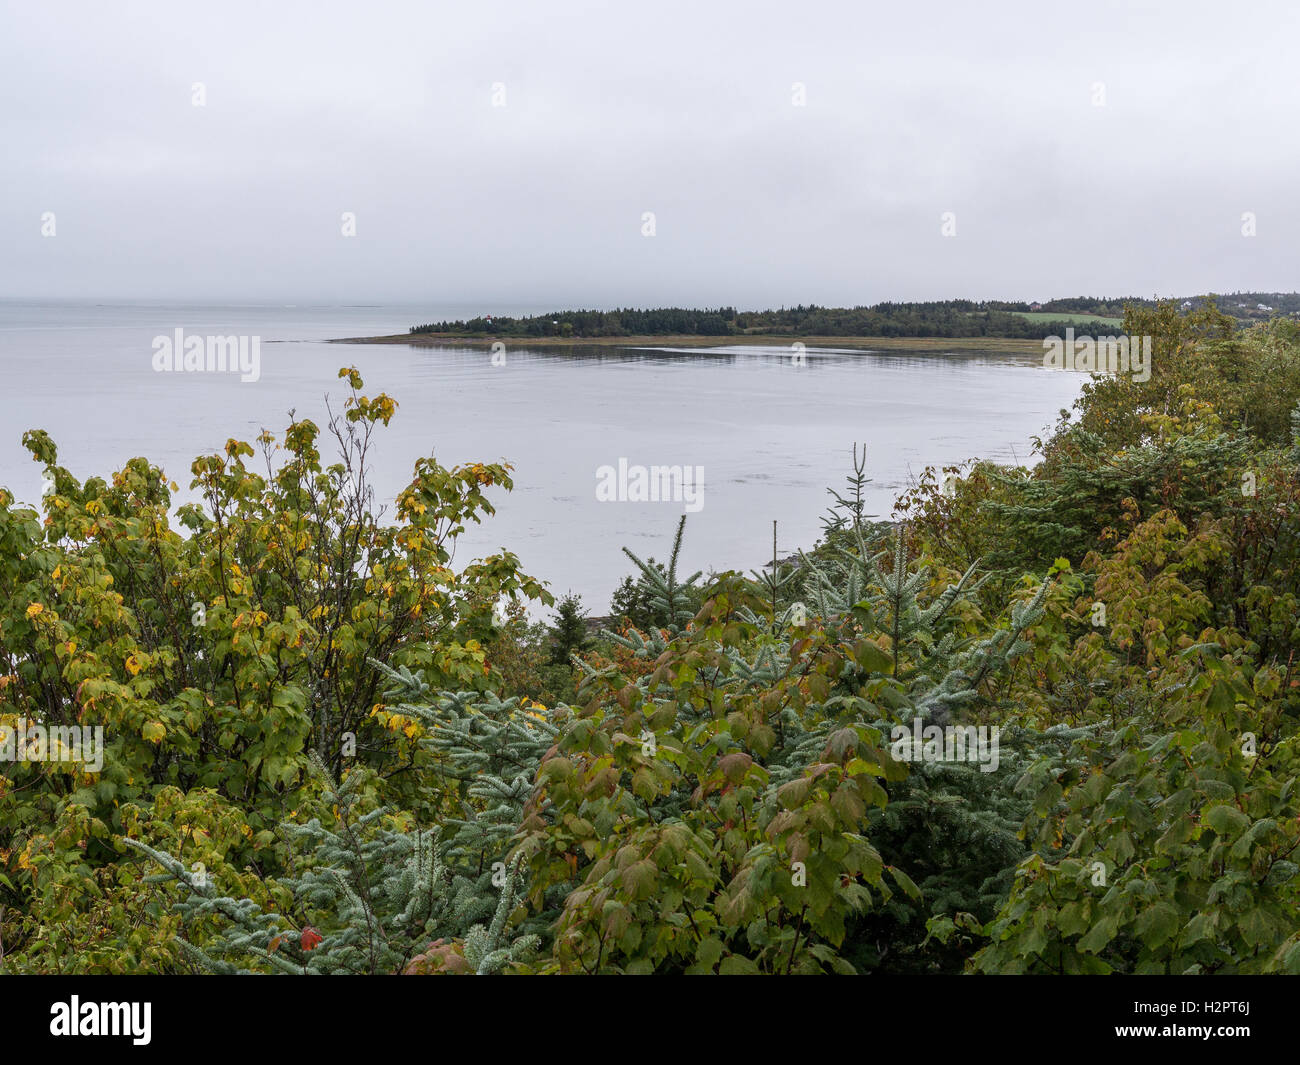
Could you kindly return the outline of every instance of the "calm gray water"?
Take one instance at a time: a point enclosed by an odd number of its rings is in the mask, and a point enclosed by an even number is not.
[[[830,486],[842,487],[854,441],[868,444],[872,510],[886,517],[899,490],[924,469],[977,457],[1028,461],[1031,437],[1044,431],[1079,392],[1082,376],[1047,371],[1023,358],[945,354],[909,355],[809,349],[804,366],[794,366],[789,348],[728,347],[685,351],[604,348],[539,351],[510,347],[501,366],[482,350],[327,344],[329,338],[399,333],[412,323],[484,313],[519,314],[547,308],[268,306],[218,307],[0,301],[0,361],[5,389],[0,421],[0,483],[29,503],[40,495],[40,470],[19,443],[25,429],[44,428],[60,447],[60,462],[79,477],[108,476],[132,456],[147,455],[185,490],[193,457],[219,448],[232,436],[251,441],[263,427],[281,431],[291,409],[323,425],[326,394],[342,409],[341,365],[356,365],[370,394],[383,390],[399,400],[399,413],[377,439],[373,483],[383,503],[410,480],[414,459],[432,453],[443,463],[508,460],[515,466],[515,491],[497,494],[498,515],[462,538],[456,565],[506,546],[558,593],[575,590],[594,613],[605,613],[613,587],[633,568],[619,549],[665,558],[682,502],[600,502],[596,496],[597,468],[609,464],[703,466],[703,508],[689,516],[683,556],[692,569],[754,568],[771,555],[771,522],[777,520],[782,555],[816,541]],[[154,372],[152,341],[179,328],[189,334],[260,335],[261,379],[244,384],[236,375]]]

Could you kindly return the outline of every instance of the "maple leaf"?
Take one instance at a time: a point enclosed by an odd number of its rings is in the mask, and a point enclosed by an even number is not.
[[[312,950],[323,941],[323,937],[312,926],[308,925],[303,928],[301,935],[301,948],[308,952]]]

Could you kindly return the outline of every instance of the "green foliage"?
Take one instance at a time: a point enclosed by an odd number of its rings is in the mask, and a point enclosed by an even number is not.
[[[511,485],[508,466],[475,464],[448,470],[429,458],[418,461],[413,482],[398,494],[395,522],[381,522],[373,506],[366,458],[372,435],[395,415],[396,403],[385,395],[366,397],[356,371],[341,371],[352,391],[330,428],[340,461],[323,466],[314,423],[294,421],[281,438],[261,434],[262,473],[249,462],[255,449],[239,440],[193,463],[194,485],[202,500],[177,510],[186,535],[170,527],[170,486],[158,468],[135,458],[108,483],[95,477],[82,484],[57,463],[56,447],[42,431],[28,432],[25,442],[52,482],[42,517],[0,491],[0,725],[102,726],[107,744],[101,773],[73,763],[17,762],[0,777],[0,868],[8,883],[3,932],[7,964],[60,971],[160,964],[157,954],[121,951],[120,943],[155,904],[114,839],[135,831],[168,837],[166,794],[206,794],[215,823],[201,828],[208,836],[241,833],[221,859],[277,871],[289,854],[280,827],[311,792],[305,773],[310,753],[337,771],[354,745],[359,759],[386,780],[389,799],[428,818],[409,771],[420,763],[410,737],[383,725],[373,656],[426,671],[439,685],[487,690],[491,673],[482,642],[492,634],[492,607],[500,598],[550,598],[507,552],[452,570],[454,542],[467,525],[493,513],[487,490]]]
[[[125,840],[166,870],[151,881],[176,881],[186,894],[174,907],[182,919],[184,955],[204,971],[371,974],[435,971],[493,973],[534,951],[540,936],[511,926],[521,890],[518,862],[508,857],[511,838],[531,794],[534,769],[559,730],[545,715],[523,710],[518,702],[469,692],[433,694],[425,682],[405,667],[398,671],[373,663],[395,685],[385,696],[401,698],[394,710],[421,723],[419,743],[430,755],[428,771],[442,816],[438,827],[420,828],[408,814],[396,814],[369,798],[364,768],[352,768],[338,787],[326,779],[315,807],[322,812],[304,824],[287,826],[298,873],[280,878],[274,889],[287,904],[271,910],[221,892],[205,874],[197,876],[171,855],[134,840]],[[317,943],[302,938],[309,927],[320,937]],[[314,772],[323,779],[327,770],[317,761]]]
[[[559,600],[554,616],[551,634],[552,639],[551,660],[553,664],[567,664],[571,657],[588,649],[592,643],[585,619],[586,615],[582,608],[580,597],[570,594]]]
[[[853,473],[846,477],[847,495],[828,487],[827,491],[834,501],[822,519],[823,531],[827,537],[846,528],[857,529],[876,516],[867,514],[865,494],[872,480],[866,475],[867,450],[864,443],[860,459],[856,442],[853,447]]]
[[[1295,782],[1297,762],[1293,736],[1259,754],[1244,755],[1241,733],[1221,725],[1148,733],[1135,723],[1115,732],[1085,777],[1075,770],[1049,775],[1034,804],[1054,814],[1042,830],[1067,835],[1071,842],[1054,861],[1036,857],[1017,870],[1015,888],[986,933],[992,941],[974,959],[975,968],[988,972],[1260,973],[1300,971],[1300,934],[1294,920],[1300,898],[1300,869],[1293,860],[1300,838]],[[1220,699],[1210,687],[1207,706]],[[1235,692],[1221,698],[1228,707]]]
[[[695,614],[703,600],[704,589],[698,584],[702,571],[682,580],[678,573],[678,562],[686,519],[684,514],[679,522],[668,566],[661,565],[652,558],[645,562],[625,547],[623,551],[639,570],[638,576],[626,578],[615,593],[611,607],[614,619],[624,619],[643,633],[654,633],[661,629],[677,631]]]
[[[880,964],[880,953],[862,946],[884,921],[915,926],[899,950],[915,952],[923,938],[924,917],[912,867],[935,871],[945,860],[937,853],[892,856],[878,846],[876,834],[902,845],[913,809],[962,805],[963,785],[979,796],[972,810],[953,811],[953,822],[971,819],[1001,785],[974,771],[916,781],[886,749],[886,730],[913,717],[945,719],[986,702],[992,684],[1028,646],[1020,635],[1042,612],[1042,587],[1013,607],[1008,624],[981,638],[966,637],[956,609],[968,592],[963,581],[936,590],[925,567],[910,570],[898,536],[886,570],[871,550],[845,555],[836,571],[816,569],[819,599],[798,623],[788,608],[776,633],[764,613],[762,586],[723,577],[692,622],[634,648],[654,669],[592,671],[582,690],[585,709],[539,768],[539,790],[555,820],[532,829],[525,841],[535,892],[560,886],[567,894],[554,945],[557,971],[694,972],[847,972]],[[1003,839],[986,877],[1011,868],[1024,851],[1000,825]],[[943,843],[954,849],[977,835],[939,831]]]

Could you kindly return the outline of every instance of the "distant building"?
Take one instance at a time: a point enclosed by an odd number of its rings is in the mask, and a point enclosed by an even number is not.
[[[1042,310],[1042,305],[1036,302],[1030,304],[1029,307],[1030,311],[1035,312]]]

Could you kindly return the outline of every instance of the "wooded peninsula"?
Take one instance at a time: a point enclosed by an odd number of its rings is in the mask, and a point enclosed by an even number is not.
[[[1300,293],[1251,293],[1207,294],[1164,300],[1135,297],[1076,297],[1037,302],[950,300],[910,303],[893,301],[842,309],[803,304],[774,310],[740,311],[733,307],[594,310],[565,310],[521,317],[485,314],[469,319],[445,320],[409,326],[408,333],[374,337],[347,338],[339,342],[437,345],[451,340],[487,342],[515,338],[548,345],[597,341],[629,344],[656,341],[681,346],[715,345],[724,337],[727,343],[764,343],[776,338],[796,338],[809,343],[834,341],[844,346],[880,346],[881,341],[954,340],[964,347],[981,348],[985,340],[1037,342],[1073,328],[1077,334],[1105,335],[1119,331],[1126,309],[1151,310],[1162,302],[1178,306],[1184,311],[1211,306],[1240,326],[1282,317],[1300,319]]]

